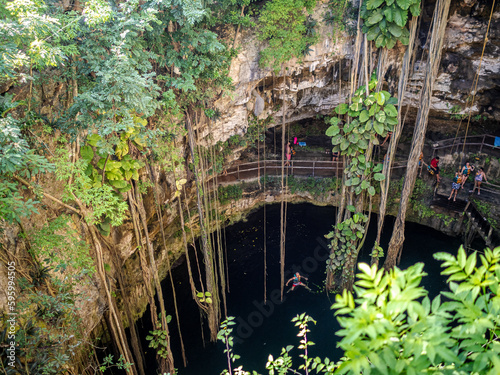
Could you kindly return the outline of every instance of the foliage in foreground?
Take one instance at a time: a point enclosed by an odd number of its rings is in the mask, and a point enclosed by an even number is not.
[[[294,366],[291,352],[294,346],[288,345],[275,360],[271,354],[266,365],[270,375],[299,374],[308,374],[313,371],[326,374],[450,374],[458,375],[473,374],[486,374],[491,375],[500,373],[500,299],[498,295],[500,279],[500,246],[493,250],[487,249],[479,257],[481,263],[477,264],[477,253],[467,256],[462,246],[457,257],[446,253],[435,253],[435,258],[443,261],[444,275],[449,275],[448,282],[450,291],[444,291],[431,301],[426,290],[420,284],[422,277],[426,275],[421,262],[404,270],[395,268],[385,273],[374,265],[360,264],[358,278],[353,293],[346,291],[336,297],[336,302],[332,307],[342,328],[337,334],[341,338],[337,345],[344,350],[344,356],[336,363],[326,358],[308,358],[307,347],[314,344],[307,340],[307,324],[315,321],[303,313],[293,320],[300,329],[298,336],[302,339],[298,348],[303,351],[298,368]],[[238,357],[232,354],[231,324],[235,324],[230,318],[223,324],[218,338],[225,342],[229,368],[222,373],[249,374],[240,367],[232,370],[231,365]]]

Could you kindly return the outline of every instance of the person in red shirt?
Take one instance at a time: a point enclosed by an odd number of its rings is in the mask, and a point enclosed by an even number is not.
[[[436,178],[438,183],[440,182],[439,167],[439,156],[438,156],[433,159],[432,159],[430,164],[429,171],[430,173],[436,175]]]

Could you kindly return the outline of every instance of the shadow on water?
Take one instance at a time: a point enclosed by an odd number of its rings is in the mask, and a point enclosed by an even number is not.
[[[279,298],[280,278],[279,267],[280,205],[268,205],[266,209],[267,259],[267,292],[268,304],[264,305],[263,226],[263,207],[248,216],[247,220],[226,228],[226,245],[229,269],[228,315],[236,317],[234,352],[242,356],[235,365],[242,365],[246,371],[256,370],[263,375],[268,354],[279,355],[282,347],[292,345],[296,348],[291,352],[299,359],[297,331],[290,319],[304,311],[317,321],[317,325],[310,327],[311,332],[307,337],[317,345],[310,347],[310,356],[328,357],[333,360],[338,360],[342,353],[336,348],[336,332],[339,327],[330,307],[334,300],[334,296],[321,291],[325,275],[325,261],[328,251],[323,235],[330,231],[335,220],[336,207],[320,207],[309,204],[288,204],[286,247],[286,271],[290,277],[293,272],[297,271],[309,278],[308,284],[312,293],[301,287],[286,295],[282,303]],[[172,293],[169,277],[162,283],[167,310],[174,318],[169,325],[175,361],[181,375],[218,375],[228,365],[221,343],[203,345],[200,314],[190,295],[186,265],[184,261],[173,270],[183,338],[189,366],[183,368],[178,335],[173,307]],[[425,263],[424,269],[429,275],[422,282],[432,298],[446,286],[445,278],[440,275],[440,264],[431,257],[434,252],[444,251],[456,254],[461,239],[447,236],[432,229],[413,223],[406,223],[406,238],[400,268],[405,268],[417,262]],[[148,367],[147,375],[157,373],[154,349],[148,348],[146,337],[151,327],[150,313],[148,309],[138,324]],[[361,252],[359,260],[369,262],[369,256],[376,234],[376,215],[372,219],[365,247]],[[395,219],[387,218],[385,225],[386,230],[381,242],[382,247],[386,249]],[[203,327],[204,338],[208,338],[208,330]],[[196,268],[194,256],[192,256],[193,272]]]

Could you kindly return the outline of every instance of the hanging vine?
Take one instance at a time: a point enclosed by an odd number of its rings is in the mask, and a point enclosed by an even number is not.
[[[374,74],[367,85],[360,86],[355,92],[349,103],[343,103],[334,108],[337,115],[328,120],[330,126],[325,133],[332,138],[333,152],[339,152],[344,161],[343,191],[337,223],[333,231],[326,236],[330,239],[331,256],[327,263],[327,287],[331,289],[335,283],[335,275],[341,274],[340,287],[348,287],[352,284],[353,269],[360,245],[365,236],[365,230],[360,230],[368,225],[369,217],[363,214],[365,195],[372,196],[376,193],[373,181],[383,181],[386,177],[381,173],[383,166],[372,161],[372,146],[380,143],[377,136],[384,137],[392,130],[397,122],[397,99],[393,97],[385,90],[376,91],[377,81]],[[343,209],[347,204],[347,210]]]

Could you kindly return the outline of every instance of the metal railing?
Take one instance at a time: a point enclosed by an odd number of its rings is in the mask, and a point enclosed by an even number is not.
[[[290,165],[284,167],[284,174],[291,175],[317,177],[340,177],[344,169],[343,163],[339,161],[298,160],[291,160]],[[266,175],[281,175],[282,171],[282,162],[279,160],[263,160],[255,162],[243,163],[230,168],[225,173],[218,175],[218,181],[223,182],[235,176],[236,180],[249,179]],[[394,161],[392,169],[406,168],[407,160],[403,161]]]
[[[436,142],[433,146],[433,150],[432,159],[436,155],[437,150],[447,150],[446,153],[462,152],[462,150],[473,148],[480,153],[484,150],[498,150],[500,153],[500,147],[494,145],[495,140],[496,136],[485,134],[484,135],[461,137],[452,138]]]

